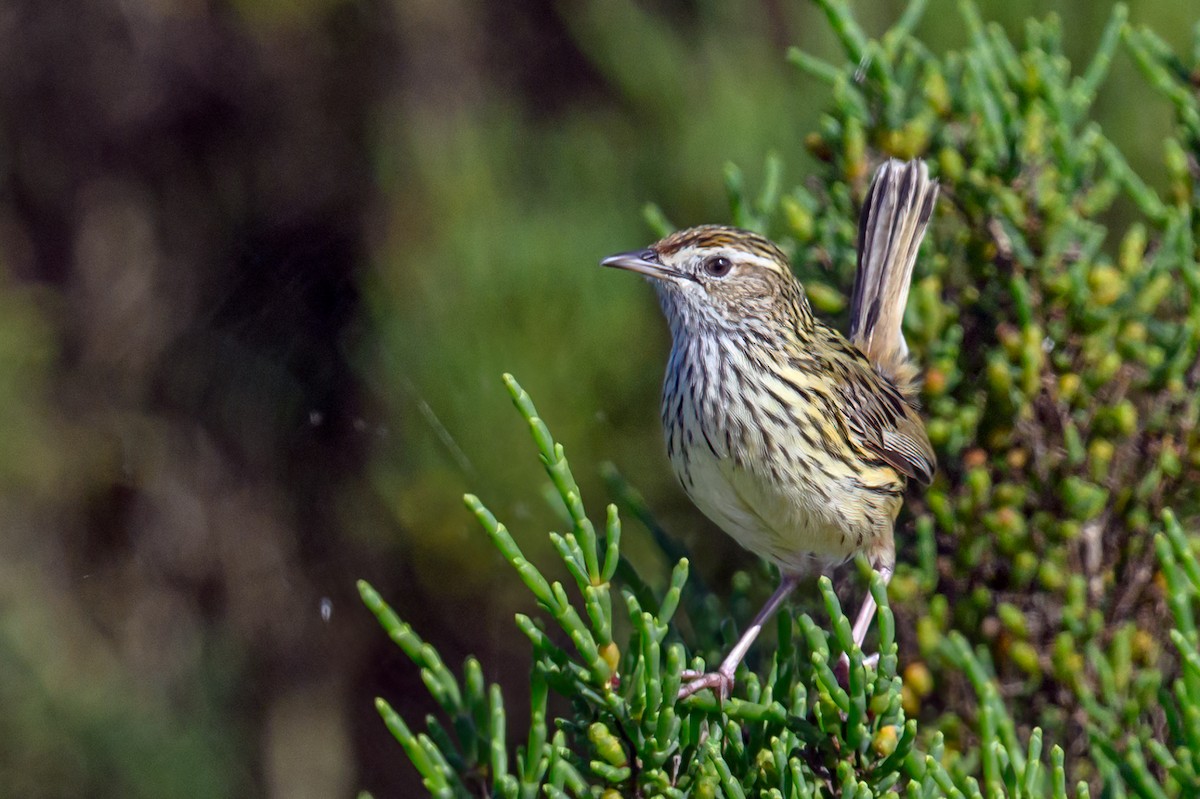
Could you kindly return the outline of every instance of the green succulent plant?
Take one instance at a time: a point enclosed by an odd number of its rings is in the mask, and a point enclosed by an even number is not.
[[[941,657],[969,680],[978,702],[974,746],[949,749],[942,730],[927,734],[905,710],[907,690],[928,691],[927,677],[909,668],[907,681],[899,675],[895,623],[882,582],[873,574],[869,587],[880,604],[878,666],[866,666],[828,578],[819,582],[829,627],[806,615],[779,617],[776,647],[763,672],[743,671],[737,697],[721,704],[709,694],[676,701],[684,666],[703,667],[703,660],[688,657],[677,616],[698,620],[707,614],[708,596],[685,589],[689,561],[680,559],[662,596],[645,586],[620,554],[621,522],[617,506],[609,505],[602,535],[586,515],[564,452],[514,378],[505,381],[537,444],[542,464],[569,513],[570,533],[550,535],[574,586],[551,580],[525,558],[511,533],[474,495],[465,498],[468,507],[552,623],[518,614],[515,624],[533,646],[530,725],[515,752],[510,750],[504,701],[498,684],[486,685],[480,661],[468,657],[459,676],[363,581],[359,587],[365,603],[412,661],[446,718],[427,717],[425,732],[417,733],[381,698],[377,708],[434,797],[665,796],[872,797],[900,788],[912,797],[1068,796],[1064,748],[1054,745],[1045,764],[1041,729],[1022,735],[1003,699],[986,651],[974,649],[964,636],[954,631],[939,642]],[[1102,693],[1082,696],[1093,717],[1090,754],[1101,776],[1142,796],[1186,795],[1198,785],[1196,765],[1200,727],[1191,717],[1200,698],[1200,654],[1196,646],[1195,612],[1200,593],[1200,566],[1173,514],[1166,511],[1164,532],[1155,539],[1159,561],[1175,600],[1172,640],[1185,665],[1184,675],[1166,690],[1157,672],[1134,671],[1129,636],[1118,636],[1111,652],[1089,651],[1089,660],[1101,676]],[[1146,700],[1157,698],[1170,722],[1170,738],[1128,736],[1128,722],[1145,721]],[[830,666],[842,651],[850,654],[848,685],[840,684]],[[550,691],[570,701],[569,713],[550,720]],[[615,615],[613,592],[618,591],[625,618]],[[1079,782],[1072,795],[1090,796],[1087,782]]]

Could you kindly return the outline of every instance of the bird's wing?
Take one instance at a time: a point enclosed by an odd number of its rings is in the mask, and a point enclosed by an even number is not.
[[[907,476],[927,485],[931,483],[936,469],[936,458],[918,411],[891,382],[860,360],[845,365],[862,373],[838,380],[836,390],[842,400],[848,426],[861,445]]]

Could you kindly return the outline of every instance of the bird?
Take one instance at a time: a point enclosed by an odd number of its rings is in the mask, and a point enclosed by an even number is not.
[[[711,687],[722,700],[731,696],[737,669],[764,625],[805,577],[831,573],[836,567],[862,554],[887,584],[895,567],[894,526],[910,479],[927,486],[936,472],[936,459],[919,410],[920,381],[901,328],[914,265],[939,192],[924,162],[888,160],[877,169],[862,205],[859,222],[856,274],[850,300],[848,337],[817,317],[782,248],[758,233],[718,224],[678,230],[644,249],[605,257],[600,264],[641,274],[653,283],[673,339],[662,390],[661,417],[668,457],[678,481],[699,510],[740,545],[779,567],[780,584],[715,671],[685,671],[679,699]],[[852,627],[854,643],[861,648],[877,607],[869,591]]]

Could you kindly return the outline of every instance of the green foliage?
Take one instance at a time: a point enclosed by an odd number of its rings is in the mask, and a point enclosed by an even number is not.
[[[873,796],[900,787],[911,796],[1067,796],[1067,778],[1115,797],[1196,796],[1200,734],[1200,641],[1194,621],[1200,574],[1183,521],[1198,515],[1200,334],[1199,212],[1200,100],[1191,81],[1198,71],[1151,32],[1133,27],[1118,4],[1089,64],[1072,75],[1058,19],[1029,20],[1020,44],[960,2],[969,42],[961,51],[936,56],[911,35],[924,5],[915,1],[891,32],[869,40],[842,2],[822,1],[846,57],[839,65],[793,50],[790,61],[830,86],[833,104],[805,143],[823,166],[803,187],[783,188],[781,161],[768,159],[762,188],[752,200],[739,169],[726,169],[733,222],[767,232],[788,249],[815,305],[829,314],[842,311],[854,263],[856,207],[878,156],[927,157],[936,166],[943,199],[910,297],[907,332],[916,360],[926,366],[925,404],[942,471],[926,495],[910,500],[914,537],[887,595],[872,581],[880,606],[878,669],[864,666],[830,583],[819,585],[827,622],[780,614],[776,647],[757,672],[742,671],[735,697],[721,706],[707,694],[675,702],[682,669],[704,665],[686,649],[713,655],[728,634],[709,595],[685,586],[689,561],[657,534],[676,564],[666,589],[655,592],[621,559],[618,511],[610,506],[603,533],[588,518],[566,460],[521,389],[507,381],[566,513],[571,532],[550,535],[578,598],[528,561],[507,529],[473,496],[467,503],[553,624],[518,616],[518,626],[533,645],[532,721],[525,745],[509,756],[500,689],[485,690],[479,664],[469,659],[461,681],[364,584],[363,597],[417,665],[454,731],[430,718],[428,732],[416,734],[383,703],[385,719],[435,795],[558,796]],[[1089,114],[1111,63],[1125,51],[1176,117],[1163,146],[1168,183],[1163,193],[1137,175]],[[838,685],[828,664],[844,650],[852,659],[848,686]],[[570,700],[570,713],[550,723],[549,691]],[[665,214],[650,208],[651,227],[667,228]]]
[[[361,597],[413,663],[450,724],[429,716],[426,732],[418,734],[381,698],[378,710],[434,796],[747,796],[814,797],[834,793],[871,798],[903,785],[909,797],[978,796],[995,796],[1067,796],[1062,748],[1051,747],[1049,769],[1043,767],[1040,729],[1022,743],[987,668],[960,635],[947,638],[946,656],[967,674],[980,698],[979,751],[949,756],[940,731],[922,747],[917,723],[905,714],[893,619],[883,584],[874,574],[869,587],[879,604],[879,666],[866,666],[828,578],[818,584],[830,622],[828,633],[809,616],[779,615],[777,645],[765,674],[741,670],[739,696],[721,704],[709,693],[676,702],[684,665],[703,670],[703,659],[689,660],[675,621],[684,595],[688,560],[680,559],[661,598],[632,574],[617,584],[630,632],[623,650],[614,639],[613,578],[630,568],[620,556],[621,523],[617,507],[609,505],[603,537],[585,514],[561,444],[555,442],[528,396],[510,376],[507,385],[538,446],[542,463],[570,515],[573,531],[550,536],[580,596],[573,601],[563,583],[549,580],[525,558],[510,532],[473,495],[466,504],[558,630],[522,614],[515,621],[533,647],[530,727],[517,751],[509,753],[505,711],[499,685],[486,686],[480,662],[468,657],[461,678],[363,581]],[[1191,601],[1200,597],[1200,569],[1172,518],[1161,540],[1164,564],[1182,599],[1177,609],[1182,630],[1191,622],[1192,638],[1177,636],[1185,657],[1198,664]],[[1153,751],[1183,777],[1195,778],[1190,755],[1181,765],[1161,743]],[[571,701],[571,715],[548,722],[550,689]],[[840,685],[830,666],[843,651],[850,654],[848,685]],[[1145,766],[1121,764],[1130,781],[1151,779]],[[1176,689],[1184,703],[1200,668]],[[1109,737],[1097,734],[1097,748],[1106,755],[1114,751]],[[1180,735],[1200,735],[1180,716]],[[693,596],[691,609],[704,611]]]

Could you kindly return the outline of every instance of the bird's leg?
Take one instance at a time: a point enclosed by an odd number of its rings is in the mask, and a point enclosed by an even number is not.
[[[785,574],[781,578],[779,586],[767,601],[715,672],[703,673],[692,671],[685,671],[682,676],[686,682],[679,690],[678,699],[683,699],[699,691],[709,688],[715,689],[720,700],[728,698],[732,691],[736,669],[767,622],[798,584],[801,578],[797,575]]]
[[[867,632],[877,612],[877,604],[868,587],[868,591],[854,623],[852,630],[852,637],[854,645],[861,648]],[[849,667],[848,653],[843,653],[839,660],[837,674],[839,681],[844,684],[848,681]],[[893,569],[889,566],[879,566],[878,571],[883,582],[886,587],[892,577]],[[875,653],[864,661],[869,664],[873,664],[878,661],[879,653]]]

